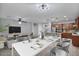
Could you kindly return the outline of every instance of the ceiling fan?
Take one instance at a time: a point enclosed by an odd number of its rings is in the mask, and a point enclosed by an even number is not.
[[[19,24],[23,23],[27,23],[27,21],[23,21],[22,18],[18,18],[18,22]]]
[[[17,21],[19,24],[26,23],[28,22],[23,19],[25,18],[19,17],[7,16],[7,19]]]

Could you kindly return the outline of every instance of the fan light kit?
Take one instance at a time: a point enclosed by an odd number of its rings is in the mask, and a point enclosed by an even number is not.
[[[22,22],[17,22],[20,24],[22,24]]]
[[[22,24],[21,19],[20,17],[18,21],[20,22],[17,23]]]
[[[67,16],[64,16],[64,18],[67,18]]]

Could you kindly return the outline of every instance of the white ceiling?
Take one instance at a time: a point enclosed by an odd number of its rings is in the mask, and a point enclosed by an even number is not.
[[[3,3],[1,4],[0,5],[0,15],[4,17],[9,17],[16,18],[17,16],[22,17],[27,19],[25,20],[32,21],[44,22],[50,19],[52,18],[50,17],[55,17],[62,18],[63,16],[67,16],[69,21],[70,19],[71,21],[75,19],[79,14],[79,4],[75,3],[74,4],[72,3],[73,4],[67,3],[52,3],[48,4],[48,8],[50,9],[42,11],[41,11],[39,7],[36,6],[41,4],[37,3],[38,4],[34,3]]]

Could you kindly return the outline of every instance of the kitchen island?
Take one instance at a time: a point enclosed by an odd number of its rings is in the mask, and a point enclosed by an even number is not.
[[[59,39],[61,38],[59,37],[47,36],[49,37],[45,37],[44,39],[37,38],[33,39],[31,39],[31,42],[25,41],[20,42],[12,44],[12,56],[14,52],[13,50],[15,49],[20,56],[34,56],[41,52],[43,50],[51,44],[55,42]]]

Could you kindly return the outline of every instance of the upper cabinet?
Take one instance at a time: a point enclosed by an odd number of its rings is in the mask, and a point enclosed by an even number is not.
[[[75,20],[77,27],[78,30],[79,28],[79,18],[78,16]]]

